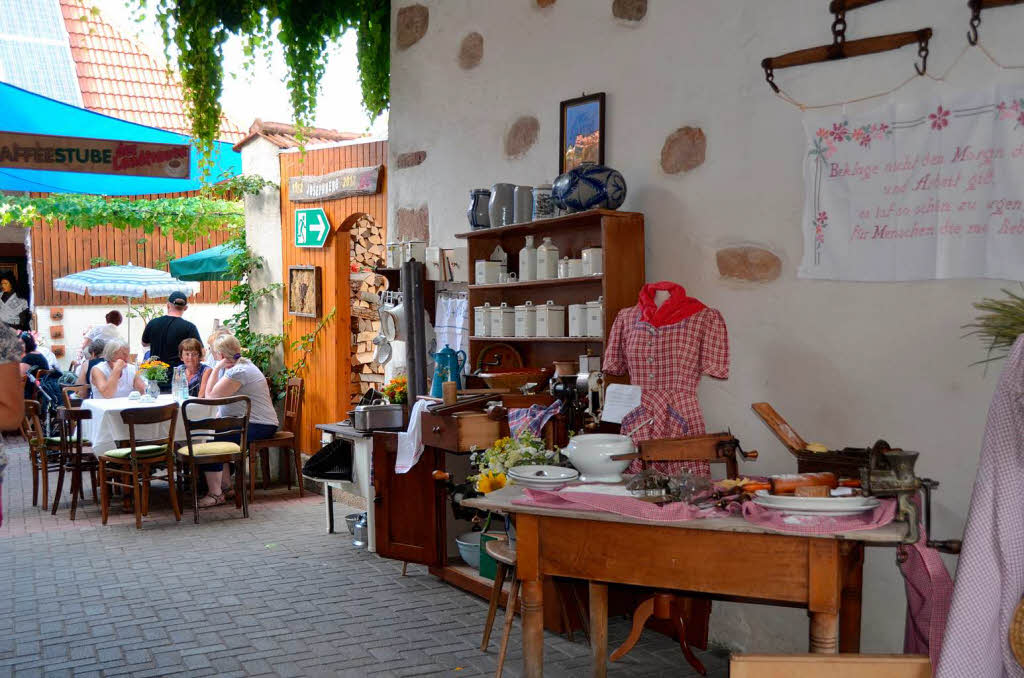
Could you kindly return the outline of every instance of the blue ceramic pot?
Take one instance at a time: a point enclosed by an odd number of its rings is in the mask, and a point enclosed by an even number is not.
[[[621,173],[611,168],[591,162],[586,162],[557,177],[552,187],[552,195],[555,202],[559,207],[570,212],[577,212],[592,209],[617,209],[624,203],[627,190],[626,183]]]

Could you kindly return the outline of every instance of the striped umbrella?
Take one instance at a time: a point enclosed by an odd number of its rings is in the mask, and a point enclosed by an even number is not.
[[[187,296],[199,292],[199,284],[194,282],[186,282],[173,277],[168,272],[134,265],[130,263],[126,265],[107,266],[78,272],[53,280],[54,290],[97,296],[122,296],[128,298],[129,316],[131,312],[131,302],[133,298],[150,297],[166,297],[175,292],[181,292]],[[130,323],[128,340],[130,344]]]

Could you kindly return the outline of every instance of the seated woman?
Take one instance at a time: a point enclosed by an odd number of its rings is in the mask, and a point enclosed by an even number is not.
[[[50,369],[49,361],[38,351],[37,343],[30,332],[21,332],[20,337],[24,353],[20,365],[22,376],[31,375],[32,379],[26,381],[24,392],[25,399],[34,397],[35,391],[33,384],[38,382],[37,374],[41,371],[45,372]]]
[[[104,360],[90,370],[91,398],[114,398],[127,397],[133,390],[144,393],[146,386],[136,367],[128,362],[130,357],[128,345],[119,339],[114,339],[107,342],[104,348],[103,355]]]
[[[82,386],[86,386],[91,385],[91,372],[94,367],[104,361],[103,354],[106,344],[106,340],[101,338],[92,341],[86,349],[86,356],[87,360],[83,361],[78,370],[75,385]]]
[[[202,343],[194,338],[188,338],[179,343],[179,356],[184,364],[189,396],[198,397],[200,393],[205,391],[205,386],[212,369],[202,361],[204,351]]]
[[[223,398],[239,395],[248,396],[251,404],[250,418],[247,433],[247,441],[266,439],[274,435],[278,428],[279,422],[271,397],[266,378],[250,360],[241,357],[241,347],[237,339],[232,334],[224,334],[214,339],[214,354],[219,363],[211,370],[201,397],[210,398]],[[205,507],[224,503],[225,498],[233,498],[230,469],[221,464],[203,465],[209,494],[200,500],[199,505]],[[245,411],[244,403],[233,403],[219,408],[218,416],[242,416]],[[239,435],[220,438],[239,443]]]

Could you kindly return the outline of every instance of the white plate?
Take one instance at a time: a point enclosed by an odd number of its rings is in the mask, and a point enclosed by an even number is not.
[[[574,469],[550,465],[524,465],[510,468],[506,474],[510,477],[518,479],[524,478],[550,482],[555,481],[564,483],[574,480],[578,477],[579,473]]]
[[[758,505],[792,515],[818,515],[835,516],[854,515],[877,508],[881,504],[876,497],[803,497],[772,495],[761,489],[756,495],[753,501]]]

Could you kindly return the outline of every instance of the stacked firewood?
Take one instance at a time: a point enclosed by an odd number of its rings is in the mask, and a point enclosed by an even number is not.
[[[376,268],[382,266],[385,258],[385,230],[372,219],[364,217],[355,224],[351,231],[351,245],[350,258],[353,270],[350,275],[351,301],[351,383],[352,403],[356,404],[364,392],[370,388],[382,389],[384,378],[384,367],[374,362],[375,348],[371,341],[379,334],[380,324],[377,312],[369,302],[363,299],[364,292],[376,296],[387,287],[384,277],[372,272]]]

